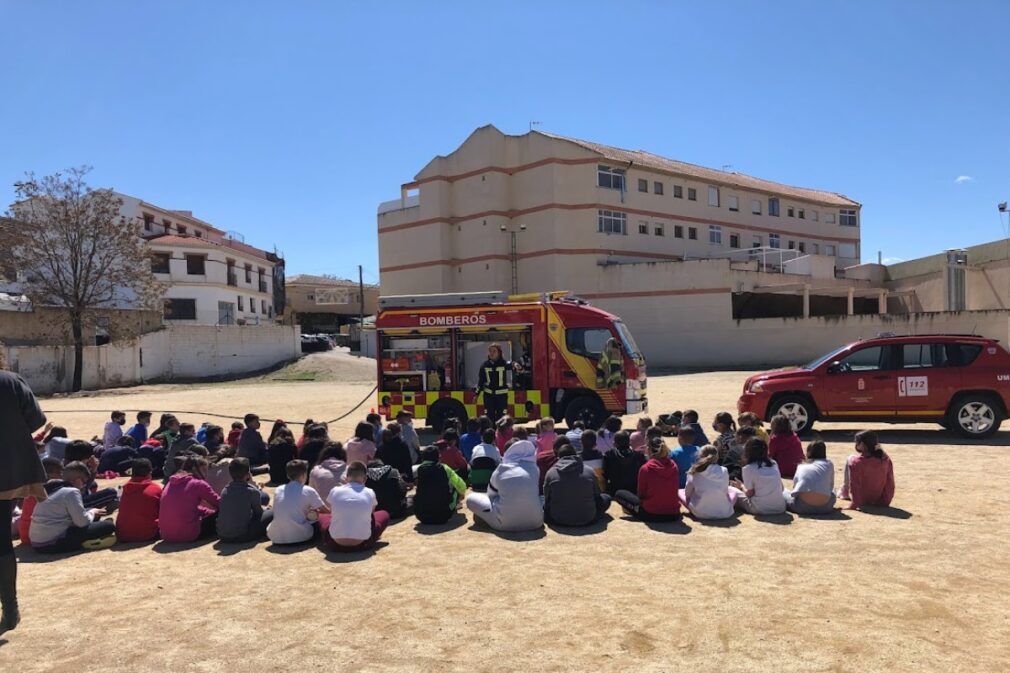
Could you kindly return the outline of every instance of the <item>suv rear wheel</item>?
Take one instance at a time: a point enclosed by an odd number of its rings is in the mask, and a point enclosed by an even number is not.
[[[787,395],[776,399],[770,408],[770,418],[781,414],[789,419],[794,431],[798,434],[802,435],[810,432],[817,417],[816,407],[809,398],[799,395]]]
[[[992,396],[984,394],[967,394],[956,398],[949,410],[947,422],[950,428],[967,438],[976,439],[982,439],[992,436],[1000,427],[1003,417],[1000,406]]]

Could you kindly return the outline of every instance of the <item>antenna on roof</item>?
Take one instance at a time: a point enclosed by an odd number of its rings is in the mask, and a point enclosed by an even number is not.
[[[721,168],[723,172],[728,172],[733,168],[732,164],[723,164]]]
[[[529,123],[529,129],[531,133],[534,129],[534,127],[538,127],[542,125],[542,122],[538,121],[534,121],[532,119]]]

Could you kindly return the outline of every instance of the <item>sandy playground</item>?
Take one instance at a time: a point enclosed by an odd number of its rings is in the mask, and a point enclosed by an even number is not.
[[[1010,470],[1010,431],[981,444],[965,444],[931,425],[882,430],[882,439],[895,464],[897,491],[893,509],[879,515],[845,511],[830,519],[746,516],[720,523],[645,524],[623,519],[619,508],[606,523],[587,530],[554,529],[522,534],[495,534],[462,514],[444,527],[416,527],[414,518],[392,524],[378,549],[363,555],[328,555],[313,546],[280,552],[268,542],[240,546],[204,543],[127,545],[71,557],[47,558],[19,549],[22,626],[0,637],[0,671],[27,673],[58,671],[204,672],[245,671],[793,671],[1005,671],[1010,669],[1010,594],[1006,581],[1010,520],[1001,480]],[[373,364],[338,354],[321,354],[274,374],[237,383],[149,386],[42,402],[51,419],[79,436],[97,434],[112,408],[219,412],[237,416],[250,411],[295,422],[335,418],[357,403],[372,387]],[[707,422],[719,410],[732,410],[746,372],[653,375],[648,383],[652,413],[694,406]],[[854,425],[820,425],[837,469],[850,451]],[[371,403],[331,429],[343,439]],[[103,413],[60,414],[60,410],[95,409]]]

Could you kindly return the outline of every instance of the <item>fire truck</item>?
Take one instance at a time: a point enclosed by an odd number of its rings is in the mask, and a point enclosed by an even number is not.
[[[501,346],[503,357],[515,366],[510,374],[507,413],[518,421],[530,421],[549,416],[564,420],[570,427],[577,419],[595,428],[609,415],[638,414],[647,409],[645,361],[627,327],[619,318],[565,292],[507,296],[505,292],[481,292],[477,293],[393,296],[380,297],[376,322],[379,412],[392,421],[404,409],[440,433],[447,418],[463,421],[484,414],[483,396],[477,392],[479,372],[492,342]]]

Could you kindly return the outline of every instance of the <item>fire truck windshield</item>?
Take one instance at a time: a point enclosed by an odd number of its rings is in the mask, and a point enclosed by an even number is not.
[[[615,321],[615,326],[620,337],[624,348],[628,356],[634,358],[641,358],[640,352],[634,339],[630,331],[622,321]]]

